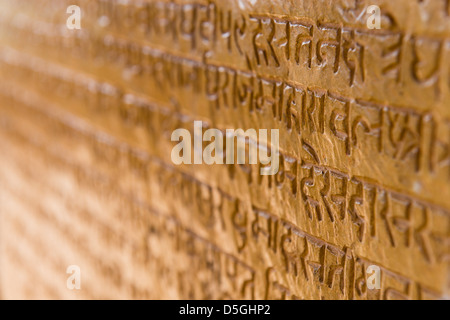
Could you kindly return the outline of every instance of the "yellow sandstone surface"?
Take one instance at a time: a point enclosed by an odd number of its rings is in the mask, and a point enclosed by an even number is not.
[[[447,299],[450,287],[450,0],[335,0],[128,0],[0,0],[0,299]],[[193,121],[201,121],[206,129],[279,130],[279,169],[275,175],[260,175],[261,164],[173,164],[171,132],[184,128],[193,134]],[[257,142],[259,148],[270,148],[273,141],[245,139],[246,149]],[[81,288],[70,287],[79,281]]]

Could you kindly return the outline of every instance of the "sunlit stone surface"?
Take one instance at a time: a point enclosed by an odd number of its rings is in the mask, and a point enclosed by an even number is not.
[[[196,1],[104,0],[0,0],[0,298],[64,299],[441,299],[449,295],[450,195],[450,1],[446,0],[271,0]],[[204,129],[269,129],[279,131],[279,171],[274,175],[260,175],[261,164],[173,164],[171,132],[184,128],[193,134],[195,120],[202,121]],[[271,141],[246,139],[247,147],[257,142],[260,149],[273,147]]]

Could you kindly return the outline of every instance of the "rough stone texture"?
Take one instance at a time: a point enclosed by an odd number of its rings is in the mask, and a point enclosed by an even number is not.
[[[0,298],[217,299],[422,299],[449,298],[450,192],[450,0],[256,0],[210,1],[0,0]],[[202,120],[207,128],[279,129],[280,135],[280,171],[274,176],[260,176],[259,165],[173,165],[171,133],[178,128],[193,130],[193,120]],[[370,4],[381,7],[381,30],[367,28],[365,10]],[[66,28],[68,5],[78,5],[82,11],[80,31]],[[81,268],[81,290],[69,290],[66,286],[70,264]],[[380,289],[368,289],[368,266],[379,267],[381,278]]]

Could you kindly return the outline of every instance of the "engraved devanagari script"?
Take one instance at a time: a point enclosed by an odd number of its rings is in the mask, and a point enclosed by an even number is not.
[[[440,299],[450,298],[450,0],[28,0],[0,0],[0,299],[334,299],[349,300]],[[232,163],[173,163],[173,132],[180,129],[197,137],[194,121],[201,121],[200,136],[213,129],[227,137],[230,129],[277,131],[280,140],[275,150],[274,139],[248,136],[241,140],[243,150],[267,150],[278,158],[276,174],[261,174],[266,164],[246,159]],[[70,270],[80,271],[79,285],[69,286]],[[191,140],[193,155],[211,142]],[[228,151],[215,153],[216,160],[230,155]]]

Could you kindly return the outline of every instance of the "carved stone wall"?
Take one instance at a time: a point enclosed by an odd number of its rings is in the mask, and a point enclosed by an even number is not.
[[[448,299],[450,288],[450,0],[441,0],[83,0],[0,0],[0,298],[117,299]],[[173,164],[171,133],[181,127],[193,133],[194,121],[201,121],[205,129],[279,129],[279,171],[274,175],[260,175],[261,164]],[[368,20],[374,18],[366,9],[373,4],[380,8],[380,29],[370,29]],[[81,8],[81,29],[69,27],[71,4]],[[81,288],[70,288],[68,266],[79,267]],[[271,147],[271,142],[246,140],[247,148],[254,143]]]

